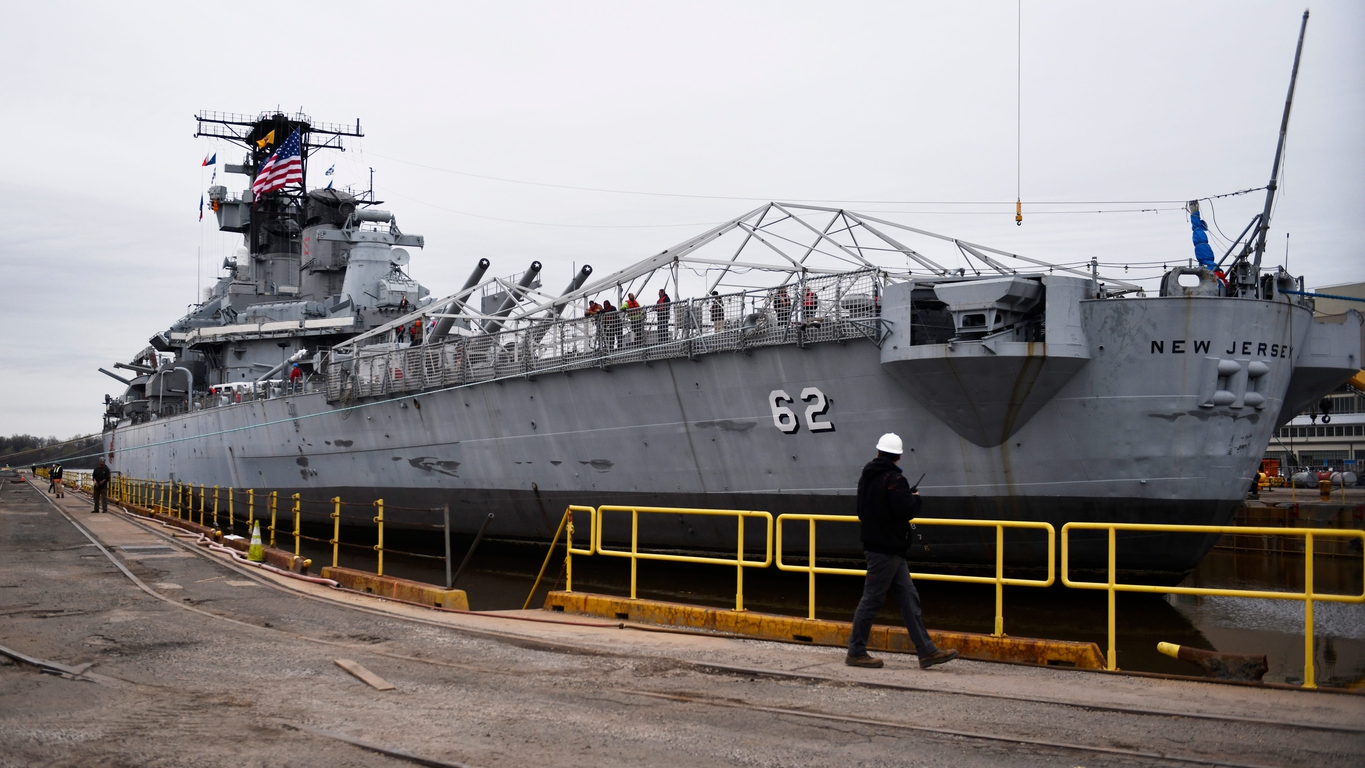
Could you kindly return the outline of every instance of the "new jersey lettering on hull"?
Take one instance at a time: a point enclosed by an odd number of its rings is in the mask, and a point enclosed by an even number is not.
[[[1229,342],[1228,348],[1222,354],[1253,356],[1276,358],[1288,358],[1292,348],[1290,344],[1248,340],[1238,341]],[[1169,341],[1169,354],[1183,354],[1189,352],[1196,354],[1204,354],[1210,352],[1212,340],[1196,340],[1174,339]],[[1150,354],[1167,354],[1168,340],[1151,340],[1150,345]]]

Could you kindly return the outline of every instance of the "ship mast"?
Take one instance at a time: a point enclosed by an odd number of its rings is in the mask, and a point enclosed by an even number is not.
[[[305,179],[302,189],[306,189],[307,158],[318,150],[333,149],[344,151],[342,137],[364,137],[359,119],[354,126],[314,122],[308,115],[301,113],[290,115],[279,112],[267,112],[254,116],[204,111],[195,115],[198,127],[194,136],[223,139],[244,147],[249,151],[250,166],[228,166],[226,170],[247,175],[254,181],[257,167],[297,128],[300,132]],[[267,141],[267,137],[273,135],[273,140]]]
[[[1309,11],[1305,10],[1302,19],[1289,87],[1283,112],[1277,147],[1273,163],[1271,176],[1267,189],[1265,205],[1260,217],[1254,255],[1252,275],[1259,274],[1263,254],[1265,249],[1270,219],[1282,163],[1283,148],[1285,143],[1291,108],[1309,15]]]

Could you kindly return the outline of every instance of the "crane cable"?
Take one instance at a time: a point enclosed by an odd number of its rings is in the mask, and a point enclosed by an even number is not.
[[[1022,122],[1021,99],[1021,92],[1022,76],[1021,72],[1022,56],[1021,48],[1022,44],[1022,32],[1021,28],[1022,10],[1022,0],[1017,0],[1017,10],[1016,25],[1017,31],[1016,52],[1017,56],[1016,67],[1016,189],[1017,196],[1015,221],[1017,226],[1022,226],[1021,167],[1021,126]]]

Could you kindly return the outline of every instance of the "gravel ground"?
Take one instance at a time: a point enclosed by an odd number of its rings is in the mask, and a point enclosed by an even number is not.
[[[474,766],[754,765],[758,766],[1007,765],[1073,766],[1190,764],[1154,754],[1251,765],[1360,765],[1365,763],[1365,697],[1225,686],[967,662],[921,671],[910,656],[890,656],[886,670],[849,670],[836,649],[435,613],[317,590],[289,591],[192,552],[117,514],[90,515],[83,498],[69,495],[63,507],[162,599],[140,590],[36,489],[8,483],[0,491],[0,645],[61,664],[94,663],[88,673],[72,679],[0,658],[0,766],[361,766],[413,764],[316,734],[307,726],[436,759]],[[1058,701],[1354,727],[1355,732],[1088,709]],[[377,692],[335,665],[336,658],[356,660],[398,688]],[[709,671],[696,662],[799,672],[822,678],[809,680]],[[1142,752],[1147,756],[1076,750],[1021,740]],[[920,690],[877,688],[862,683],[890,683]]]

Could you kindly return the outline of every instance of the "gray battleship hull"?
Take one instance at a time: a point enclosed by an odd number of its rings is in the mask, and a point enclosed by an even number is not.
[[[885,340],[774,346],[475,383],[341,405],[317,392],[219,407],[118,427],[107,433],[114,469],[133,477],[173,478],[209,486],[262,489],[363,503],[383,497],[393,524],[432,522],[430,514],[391,509],[450,506],[456,530],[473,531],[488,511],[497,516],[489,535],[548,541],[567,504],[621,504],[851,514],[857,477],[880,433],[896,430],[906,441],[903,469],[912,481],[922,474],[923,516],[1046,521],[1059,528],[1068,521],[1227,524],[1243,500],[1292,387],[1319,389],[1345,366],[1333,358],[1314,361],[1311,313],[1287,302],[1193,297],[1079,301],[1069,338],[1057,320],[1054,342],[1027,353],[1040,364],[986,383],[1007,393],[1025,381],[1046,396],[1010,399],[1008,439],[985,446],[960,411],[933,396],[935,379],[989,374],[994,356],[950,344],[906,360],[894,326]],[[1121,569],[1170,580],[1186,575],[1214,544],[1214,536],[1131,534],[1118,539]],[[651,547],[721,550],[734,546],[734,523],[694,517],[644,517],[640,542]],[[993,561],[994,531],[919,527],[913,560],[960,565]],[[1252,386],[1260,401],[1208,404],[1227,360],[1261,373]],[[819,531],[821,555],[859,555],[856,526],[830,524]],[[1037,567],[1046,560],[1040,539],[1011,535],[1006,558],[1013,568]],[[1106,557],[1102,540],[1080,536],[1073,544],[1073,571],[1100,568]],[[822,395],[791,403],[792,419],[779,414],[772,394],[811,390]],[[805,550],[804,522],[786,530],[785,545],[795,553]],[[629,541],[622,519],[608,523],[605,541]],[[802,414],[810,402],[824,402],[824,413]],[[745,541],[762,540],[753,521]]]

